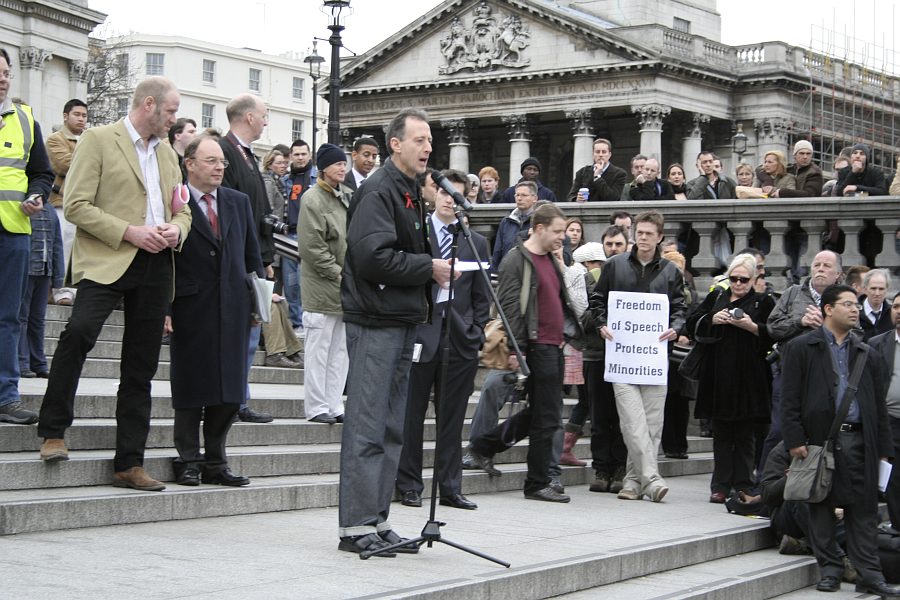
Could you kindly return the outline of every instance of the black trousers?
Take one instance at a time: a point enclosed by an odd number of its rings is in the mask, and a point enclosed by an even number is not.
[[[847,555],[859,574],[860,581],[869,584],[885,581],[882,574],[875,541],[877,532],[877,501],[867,502],[865,496],[875,497],[860,490],[854,503],[844,506],[843,521],[845,528]],[[833,576],[840,579],[843,572],[843,563],[836,540],[836,520],[833,513],[834,508],[829,502],[809,504],[809,541],[817,560],[822,576]],[[839,432],[838,439],[845,461],[838,460],[836,469],[842,468],[842,462],[861,469],[865,459],[864,434],[858,432]],[[877,482],[864,481],[863,485],[876,485]],[[837,470],[834,478],[840,478]]]
[[[157,370],[165,314],[170,300],[172,287],[172,260],[171,249],[154,254],[139,250],[128,269],[116,282],[107,285],[88,280],[81,280],[70,318],[61,336],[52,362],[47,389],[41,405],[38,435],[44,438],[62,438],[74,420],[74,401],[85,358],[94,346],[105,321],[120,300],[124,297],[125,323],[120,366],[121,371],[116,410],[117,429],[114,468],[117,473],[143,464],[144,451],[149,430],[151,405],[151,381]]]
[[[202,468],[205,474],[214,475],[227,467],[226,438],[239,408],[239,404],[223,404],[219,405],[184,409],[175,409],[174,430],[174,444],[179,456],[174,460],[176,471],[191,466]],[[201,419],[202,425],[205,455],[200,452],[200,439]]]
[[[710,487],[712,492],[721,492],[727,494],[733,489],[737,491],[750,491],[753,487],[753,459],[755,455],[755,438],[756,424],[752,422],[738,421],[729,421],[713,419],[713,440],[714,468]]]
[[[530,343],[526,353],[526,360],[531,373],[526,384],[528,406],[488,433],[472,441],[472,447],[477,453],[490,457],[511,447],[517,441],[529,436],[529,445],[527,457],[528,471],[524,485],[525,491],[534,491],[547,487],[550,481],[549,466],[552,459],[553,437],[561,426],[563,356],[560,348],[552,345]]]
[[[437,419],[436,445],[434,463],[441,497],[461,493],[462,463],[461,437],[468,400],[474,388],[474,380],[478,365],[477,358],[464,359],[454,355],[451,350],[448,366],[445,396],[440,398],[441,380],[441,358],[439,353],[435,360],[425,363],[413,363],[410,372],[409,394],[407,399],[403,446],[398,467],[397,486],[400,492],[415,491],[422,493],[424,486],[422,478],[424,422],[431,392],[433,387]]]
[[[603,362],[584,362],[585,391],[589,401],[591,413],[591,441],[592,467],[596,473],[613,476],[617,468],[625,468],[627,452],[622,436],[612,384],[603,380],[604,370]]]
[[[893,527],[900,528],[900,459],[895,463],[896,467],[892,471],[888,487],[886,493],[886,497],[890,519]],[[900,419],[889,417],[890,426],[894,448],[895,456],[900,457]]]
[[[661,443],[664,453],[686,453],[688,449],[687,431],[690,415],[688,398],[682,394],[683,378],[678,374],[676,365],[670,362],[667,392],[665,400],[663,430],[661,436]]]

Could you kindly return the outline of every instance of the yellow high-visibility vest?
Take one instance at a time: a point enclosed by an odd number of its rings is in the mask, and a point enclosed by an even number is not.
[[[21,202],[25,199],[28,188],[28,180],[26,169],[34,138],[34,118],[30,107],[13,103],[14,112],[3,117],[4,125],[0,131],[0,223],[7,232],[21,234],[32,234],[30,218],[21,210]]]

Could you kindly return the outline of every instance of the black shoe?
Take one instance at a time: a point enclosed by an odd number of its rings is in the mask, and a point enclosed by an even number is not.
[[[490,477],[498,477],[502,476],[502,472],[495,467],[493,463],[493,458],[481,455],[473,450],[469,450],[469,456],[473,464],[485,471]]]
[[[335,418],[331,417],[327,413],[323,413],[307,419],[310,422],[325,424],[334,424],[338,421]]]
[[[539,500],[549,502],[566,503],[570,502],[570,497],[564,494],[560,494],[548,486],[548,487],[533,491],[525,491],[524,495],[526,499]]]
[[[688,459],[689,457],[686,452],[666,452],[665,455],[666,458],[679,459]]]
[[[237,487],[249,485],[250,481],[247,477],[236,475],[227,467],[220,471],[215,473],[204,473],[202,479],[203,483]]]
[[[854,590],[859,593],[868,593],[878,595],[884,598],[900,597],[900,586],[888,584],[886,581],[880,581],[882,582],[868,584],[862,583],[857,583]]]
[[[559,494],[565,494],[565,488],[561,482],[559,477],[552,477],[548,485],[552,489]]]
[[[477,504],[469,500],[461,493],[459,493],[446,496],[442,496],[439,503],[443,506],[448,506],[453,508],[469,510],[473,510],[477,509]]]
[[[50,374],[48,370],[43,370],[45,371],[36,371],[35,374],[37,378],[49,379]]]
[[[20,378],[24,379],[25,378],[33,378],[37,377],[37,374],[29,369],[23,369],[21,370],[20,371]]]
[[[239,410],[238,415],[238,419],[243,422],[254,423],[268,423],[273,421],[273,415],[266,413],[253,411],[248,406]]]
[[[344,537],[340,539],[338,550],[360,554],[365,551],[374,551],[388,546],[389,544],[382,539],[377,533],[358,536]],[[391,558],[396,556],[396,552],[392,551],[375,555],[376,557]],[[369,558],[360,556],[361,559]]]
[[[412,507],[422,507],[422,498],[420,493],[414,490],[410,490],[402,493],[401,496],[401,504]]]
[[[379,537],[385,542],[390,545],[392,545],[409,540],[406,538],[402,538],[392,530],[381,532],[378,533]],[[401,546],[393,549],[391,552],[410,554],[417,554],[419,551],[419,546],[415,544],[407,546]]]
[[[344,423],[344,415],[342,414],[340,415],[336,415],[334,418],[336,423]]]
[[[181,469],[176,468],[176,483],[185,486],[199,486],[201,477],[200,469],[192,466],[187,466]]]
[[[836,592],[840,590],[841,583],[839,578],[832,576],[825,576],[817,583],[816,590],[824,592]],[[860,587],[858,584],[857,588],[858,592]]]

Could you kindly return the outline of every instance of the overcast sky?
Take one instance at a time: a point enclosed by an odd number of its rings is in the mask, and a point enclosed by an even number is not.
[[[255,48],[271,54],[279,54],[289,51],[304,53],[310,48],[313,37],[327,38],[329,18],[321,12],[322,0],[245,0],[237,1],[207,0],[155,0],[150,3],[115,0],[89,0],[89,7],[109,14],[104,31],[115,33],[139,33],[185,36],[220,44]],[[832,47],[840,57],[844,55],[845,42],[855,38],[871,43],[867,53],[875,55],[874,66],[880,67],[884,60],[884,48],[899,50],[894,33],[898,19],[896,1],[886,0],[718,0],[718,8],[722,16],[722,42],[737,45],[774,40],[816,49]],[[352,13],[345,21],[344,44],[351,52],[362,53],[439,4],[441,0],[351,0]],[[887,61],[895,64],[893,70],[900,70],[900,55],[891,53]],[[327,42],[319,42],[319,54],[330,56]],[[834,31],[836,35],[826,34],[823,30]]]

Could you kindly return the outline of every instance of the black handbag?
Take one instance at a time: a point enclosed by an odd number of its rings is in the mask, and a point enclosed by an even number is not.
[[[835,436],[848,411],[859,384],[868,354],[868,348],[863,346],[861,355],[857,360],[838,410],[824,445],[807,445],[807,456],[803,458],[793,457],[787,476],[784,492],[784,500],[818,503],[824,501],[828,496],[831,490],[835,465],[833,449]]]

